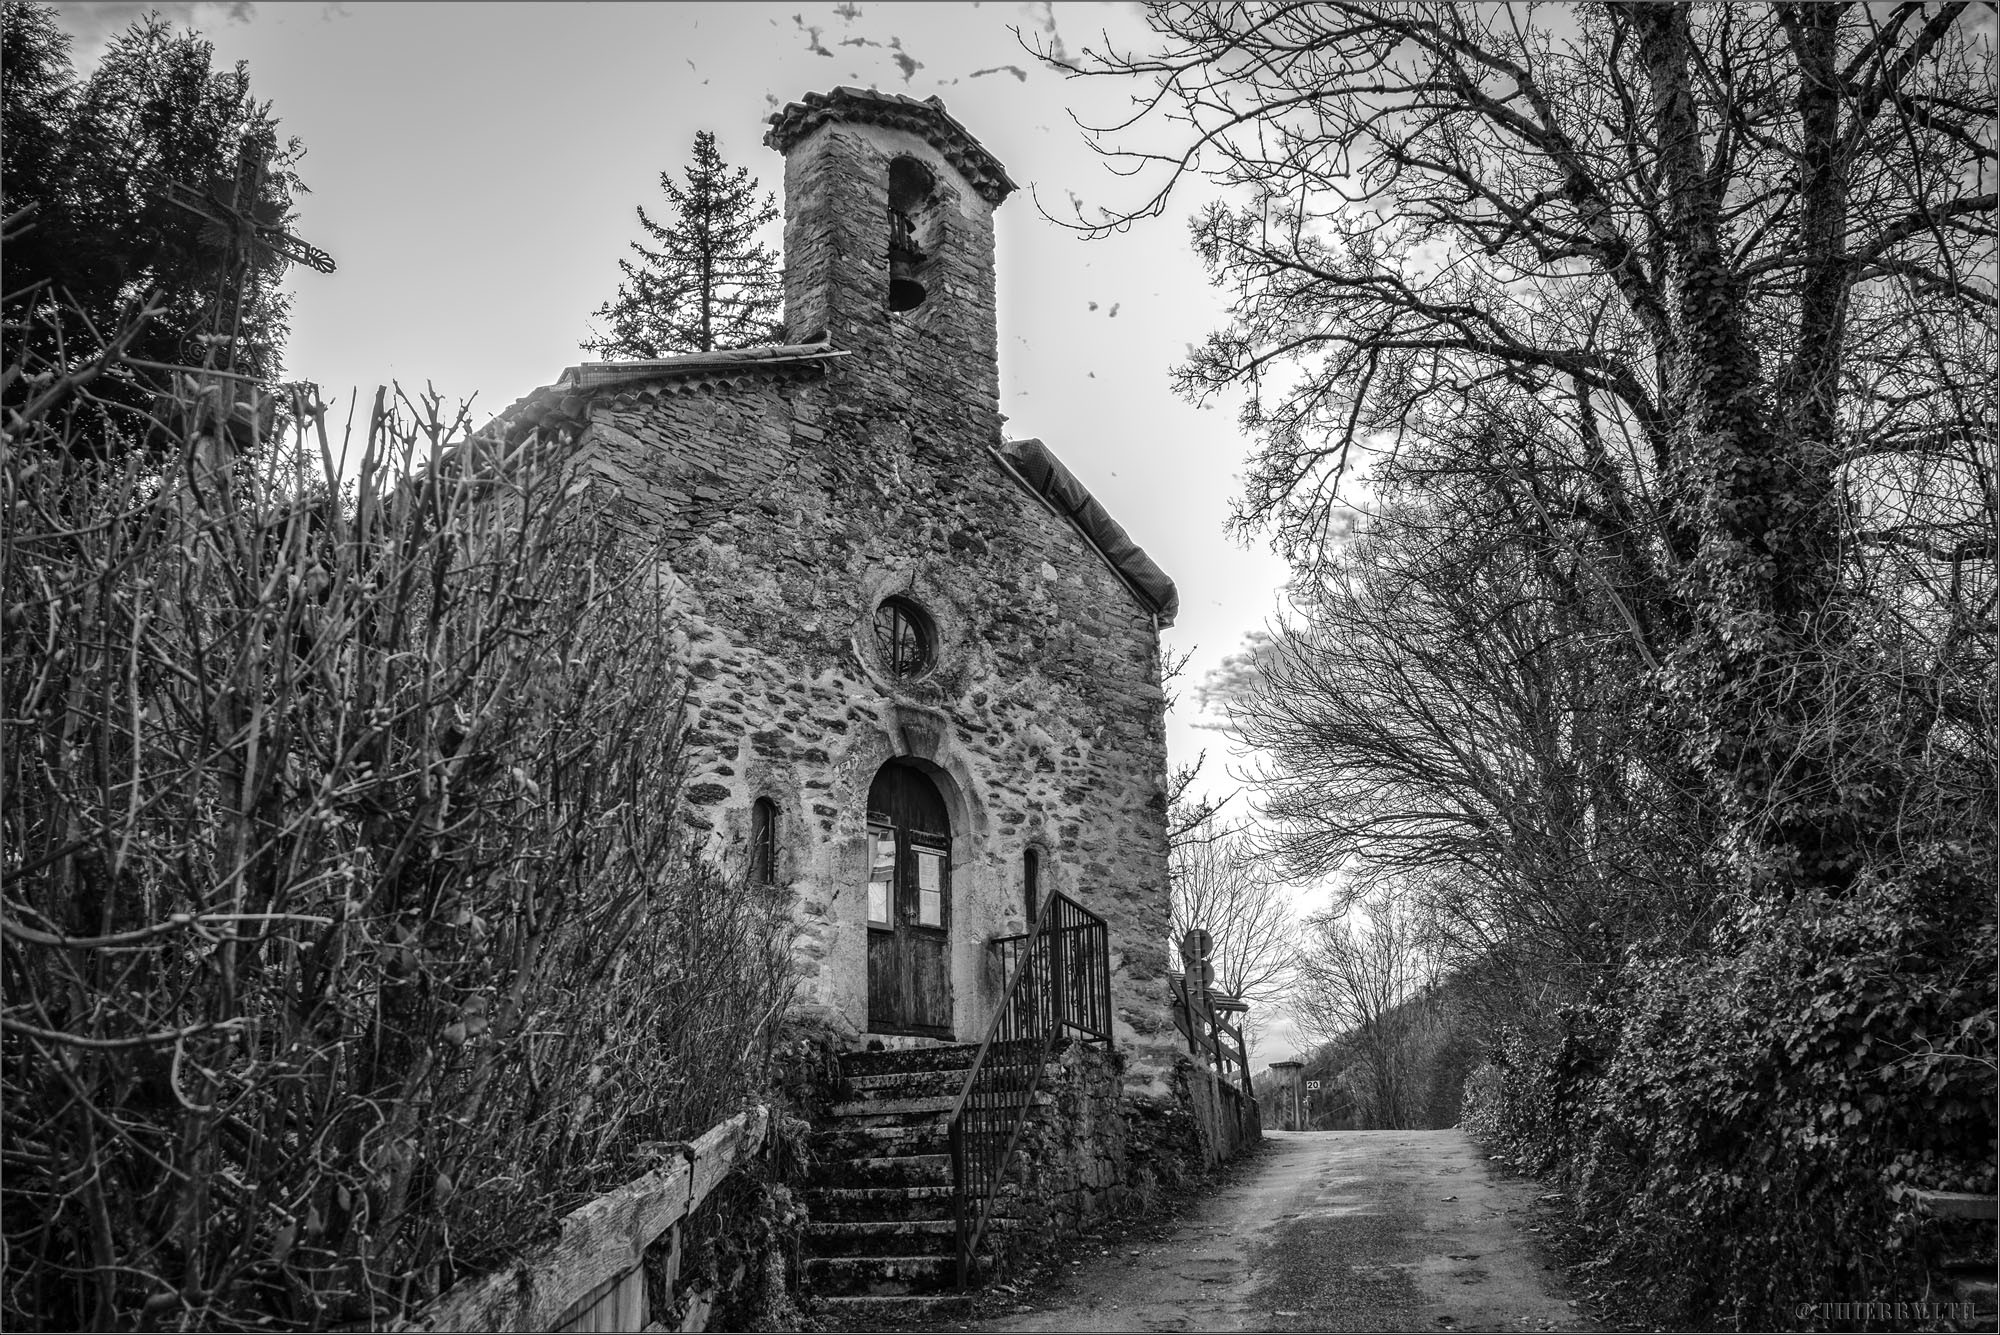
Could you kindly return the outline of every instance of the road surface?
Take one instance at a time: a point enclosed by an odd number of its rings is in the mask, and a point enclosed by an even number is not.
[[[1570,1330],[1582,1325],[1531,1229],[1535,1184],[1498,1176],[1461,1132],[1452,1131],[1266,1132],[1267,1145],[1224,1186],[1186,1212],[1170,1229],[1091,1245],[1063,1283],[1024,1294],[1015,1313],[979,1322],[974,1329],[1030,1331],[1327,1331]]]

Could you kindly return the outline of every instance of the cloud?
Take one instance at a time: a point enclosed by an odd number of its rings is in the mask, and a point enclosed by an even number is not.
[[[862,12],[859,6],[850,0],[843,0],[833,11],[835,15],[845,21],[850,22],[860,17]]]
[[[967,78],[976,78],[987,75],[1002,73],[1011,73],[1020,81],[1025,82],[1028,77],[1027,71],[1018,65],[1007,64],[973,71]]]
[[[169,0],[159,3],[78,3],[72,1],[55,5],[61,23],[81,48],[95,48],[107,45],[116,36],[154,11],[176,26],[202,29],[222,22],[247,23],[255,18],[255,5],[244,0],[229,4],[180,2]]]
[[[889,47],[894,51],[893,60],[902,72],[904,82],[908,84],[919,69],[923,68],[923,62],[917,60],[902,49],[900,39],[892,36]]]
[[[59,24],[72,36],[72,60],[80,73],[86,73],[97,63],[112,40],[135,23],[156,12],[175,27],[206,31],[226,23],[249,23],[255,20],[255,5],[247,0],[236,0],[232,3],[205,3],[168,0],[158,3],[81,3],[69,0],[56,5]]]

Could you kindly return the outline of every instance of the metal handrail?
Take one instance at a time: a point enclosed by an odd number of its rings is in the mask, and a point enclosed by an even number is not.
[[[1058,1035],[1073,1029],[1091,1039],[1110,1040],[1108,924],[1066,896],[1054,892],[1047,897],[1026,934],[994,943],[1014,955],[1003,996],[952,1109],[949,1124],[956,1203],[957,1283],[964,1289],[1037,1091],[1044,1068]],[[987,1151],[1004,1140],[1004,1146],[996,1156]]]

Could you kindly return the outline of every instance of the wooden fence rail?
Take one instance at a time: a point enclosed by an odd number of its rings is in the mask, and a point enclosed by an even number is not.
[[[680,1162],[651,1172],[575,1210],[561,1221],[561,1236],[532,1249],[500,1270],[461,1282],[428,1306],[417,1320],[420,1329],[440,1331],[642,1330],[648,1323],[641,1266],[647,1248],[671,1231],[763,1143],[769,1124],[769,1112],[760,1105],[719,1124],[684,1149]]]

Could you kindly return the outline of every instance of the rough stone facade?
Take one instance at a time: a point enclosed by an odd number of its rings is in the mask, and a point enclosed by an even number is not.
[[[1112,1213],[1149,1210],[1184,1191],[1207,1171],[1253,1148],[1262,1138],[1257,1103],[1184,1056],[1175,1060],[1170,1077],[1175,1097],[1136,1108],[1122,1097],[1124,1061],[1118,1050],[1073,1043],[1062,1050],[1042,1087],[1052,1101],[1032,1113],[1022,1133],[1017,1172],[1002,1207],[1023,1219],[1026,1227],[1002,1236],[1001,1266],[1009,1267],[1091,1227]]]
[[[1027,1238],[1065,1238],[1128,1203],[1131,1168],[1128,1150],[1127,1121],[1121,1101],[1124,1062],[1116,1050],[1074,1043],[1061,1053],[1056,1063],[1061,1073],[1048,1081],[1047,1091],[1055,1100],[1047,1109],[1037,1109],[1023,1130],[1018,1178]]]
[[[1115,1031],[1127,1093],[1169,1098],[1175,1038],[1163,976],[1168,925],[1164,724],[1157,635],[1173,603],[1145,590],[1090,528],[1052,504],[1006,462],[998,404],[993,215],[1012,183],[938,104],[844,89],[775,116],[771,142],[786,153],[786,342],[773,347],[648,363],[583,366],[517,405],[505,421],[574,432],[580,458],[615,492],[618,523],[661,545],[657,568],[672,591],[693,688],[687,799],[716,854],[748,867],[757,799],[776,806],[775,879],[793,894],[803,1005],[861,1044],[869,1037],[868,794],[879,769],[900,758],[933,781],[950,816],[950,1038],[977,1043],[1000,997],[990,941],[1027,930],[1026,853],[1034,849],[1041,890],[1060,890],[1109,921]],[[904,209],[923,252],[921,305],[890,309],[891,173],[927,172],[929,191]],[[918,605],[934,633],[935,662],[919,675],[899,675],[876,639],[877,608],[891,595]]]

